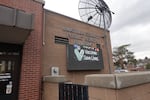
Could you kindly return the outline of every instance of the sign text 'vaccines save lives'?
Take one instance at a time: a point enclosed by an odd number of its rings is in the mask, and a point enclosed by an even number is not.
[[[102,53],[101,49],[97,47],[97,48],[92,47],[83,45],[73,44],[75,45],[68,45],[67,55],[68,59],[68,70],[99,70],[103,68],[103,60]]]

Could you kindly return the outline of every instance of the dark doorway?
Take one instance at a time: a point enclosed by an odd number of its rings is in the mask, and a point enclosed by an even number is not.
[[[0,43],[0,99],[3,100],[17,100],[18,96],[19,81],[21,61],[21,55],[22,47],[21,45],[7,44]]]

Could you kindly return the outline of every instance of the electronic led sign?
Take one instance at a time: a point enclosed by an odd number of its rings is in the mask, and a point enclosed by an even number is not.
[[[88,46],[75,44],[73,45],[67,45],[67,55],[68,59],[67,60],[68,66],[68,70],[71,70],[69,71],[74,70],[101,70],[103,67],[103,63],[102,50],[98,47],[96,48]]]

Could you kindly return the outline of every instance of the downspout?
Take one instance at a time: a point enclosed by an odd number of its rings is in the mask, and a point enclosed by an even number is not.
[[[43,10],[42,19],[43,17],[42,21],[43,19],[42,26],[42,47],[41,50],[42,48],[41,52],[42,50],[41,56],[43,52],[43,47],[45,44],[45,9],[43,7]],[[44,100],[43,91],[44,93],[44,86],[42,73],[41,71],[41,89],[40,87],[41,91],[41,95],[40,93],[41,96],[41,100]],[[41,66],[42,68],[42,63]],[[41,59],[41,61],[42,61],[42,60]]]
[[[103,10],[103,14],[104,26],[104,39],[106,47],[105,45],[107,53],[108,66],[109,68],[109,74],[112,74],[112,71],[110,61],[110,57],[108,45],[108,39],[106,34],[107,34],[106,30],[107,32],[106,27],[106,25],[104,17],[104,12]]]
[[[46,18],[45,13],[45,9],[43,9],[43,26],[42,39],[42,44],[44,47],[45,43],[45,29],[46,31],[45,25],[46,27],[45,22]]]

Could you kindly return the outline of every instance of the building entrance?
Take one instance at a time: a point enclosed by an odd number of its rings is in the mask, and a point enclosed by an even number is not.
[[[17,100],[18,95],[19,79],[20,73],[21,57],[21,50],[22,52],[21,46],[17,45],[3,44],[0,43],[0,96],[1,100]]]

